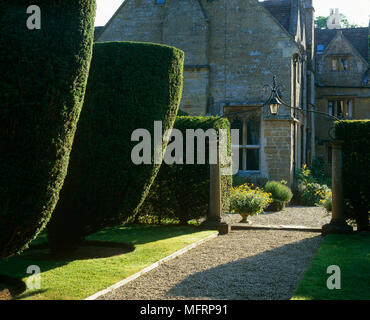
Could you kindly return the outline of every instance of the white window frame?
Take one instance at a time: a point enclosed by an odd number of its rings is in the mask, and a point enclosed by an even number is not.
[[[331,71],[334,72],[345,72],[349,71],[349,57],[345,56],[332,56],[331,59]],[[344,62],[345,60],[345,64]]]
[[[328,110],[328,114],[332,116],[344,118],[349,119],[353,119],[354,109],[354,98],[336,97],[332,97],[334,98],[329,98],[327,102]],[[342,111],[344,114],[343,116],[339,116],[338,113],[338,101],[340,101],[342,105]],[[330,106],[330,102],[334,102],[332,106]],[[348,117],[347,115],[348,112]]]
[[[248,144],[247,137],[247,124],[248,120],[252,117],[237,117],[237,119],[243,122],[243,126],[242,138],[243,144],[241,145],[232,145],[232,149],[239,149],[239,152],[242,152],[242,170],[239,170],[239,172],[248,173],[260,173],[261,171],[261,135],[262,127],[261,129],[262,114],[260,113],[259,112],[258,119],[260,122],[260,129],[259,136],[260,144],[256,145],[252,145]],[[247,150],[259,150],[259,154],[258,165],[259,169],[257,170],[247,170]],[[236,119],[233,119],[229,121],[231,122]]]

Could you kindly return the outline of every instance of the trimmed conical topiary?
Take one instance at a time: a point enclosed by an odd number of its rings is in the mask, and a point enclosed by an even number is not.
[[[24,249],[47,223],[56,204],[66,174],[71,147],[84,96],[92,51],[95,12],[96,6],[95,0],[39,0],[34,3],[28,0],[2,0],[0,4],[0,131],[0,258],[8,257]],[[27,15],[27,10],[31,4],[37,4],[41,14],[41,29],[29,29],[28,21],[36,11],[31,11]]]
[[[138,208],[145,198],[159,168],[153,162],[154,148],[153,133],[154,121],[162,121],[163,131],[173,127],[181,96],[182,88],[183,52],[172,47],[152,44],[123,42],[94,43],[93,56],[84,105],[76,134],[68,173],[58,204],[48,227],[48,239],[53,251],[72,250],[88,235],[109,226],[120,224],[136,214]],[[131,151],[139,142],[131,141],[131,134],[138,128],[148,129],[152,138],[151,148],[152,164],[135,165],[131,158]]]

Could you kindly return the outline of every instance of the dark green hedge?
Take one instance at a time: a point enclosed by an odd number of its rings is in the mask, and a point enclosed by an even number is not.
[[[189,114],[184,111],[180,109],[179,108],[177,115],[178,116],[189,116]]]
[[[163,163],[148,196],[140,210],[140,215],[155,217],[160,221],[165,218],[176,219],[183,224],[192,219],[197,219],[206,216],[209,208],[210,192],[210,168],[209,164],[180,164],[168,165]],[[202,129],[206,131],[209,129],[226,129],[230,132],[230,128],[228,120],[217,117],[204,117],[180,116],[176,119],[174,127],[182,132],[184,137],[184,163],[186,143],[185,135],[187,129]],[[222,205],[223,211],[229,211],[229,199],[231,194],[232,182],[232,176],[221,176],[222,200]],[[206,163],[208,163],[208,146],[207,144]],[[231,149],[229,135],[228,147],[229,153]],[[195,160],[196,158],[196,142],[194,146]]]
[[[68,174],[58,204],[48,227],[48,238],[53,250],[71,250],[88,235],[107,227],[123,223],[129,218],[135,215],[137,208],[143,200],[159,169],[159,165],[135,165],[131,159],[131,151],[138,142],[130,141],[133,131],[140,128],[147,129],[154,136],[154,120],[163,120],[163,131],[172,127],[177,113],[182,91],[182,77],[184,53],[173,47],[143,43],[118,42],[94,43],[93,55],[83,111],[80,119],[72,152]],[[152,158],[154,147],[152,138]]]
[[[336,122],[335,127],[336,139],[344,141],[343,150],[343,170],[344,192],[344,199],[346,206],[345,210],[348,218],[355,218],[359,230],[369,230],[370,196],[369,198],[370,182],[370,170],[369,166],[370,154],[370,120],[363,120],[361,121],[344,121]]]
[[[94,30],[95,0],[40,0],[36,1],[18,0],[1,0],[0,5],[0,233],[0,258],[8,257],[24,249],[46,224],[55,206],[66,172],[73,139],[83,100],[90,63]],[[41,10],[41,30],[29,30],[26,25],[27,17],[26,10],[30,4],[37,4]]]

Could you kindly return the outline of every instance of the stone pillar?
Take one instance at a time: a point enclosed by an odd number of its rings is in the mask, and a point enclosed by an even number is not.
[[[219,164],[214,164],[210,165],[210,196],[209,211],[208,220],[215,222],[221,222],[222,205],[221,200],[221,180],[220,169]]]
[[[344,214],[343,186],[343,170],[342,147],[343,141],[333,141],[332,144],[332,218],[329,224],[324,225],[322,228],[322,234],[324,235],[332,233],[350,233],[353,231],[352,227],[347,224]]]
[[[218,164],[210,164],[210,197],[209,210],[207,218],[201,225],[201,227],[214,230],[214,229],[218,230],[220,234],[226,234],[230,231],[230,227],[227,223],[223,222],[221,216],[222,212],[221,191],[221,179],[220,168],[219,147],[219,143],[218,146],[217,154]]]

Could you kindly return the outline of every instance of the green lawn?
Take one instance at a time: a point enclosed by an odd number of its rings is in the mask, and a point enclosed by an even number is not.
[[[370,299],[370,233],[360,233],[352,235],[328,235],[323,241],[311,264],[292,299],[337,300],[366,300]],[[329,290],[326,285],[327,279],[332,274],[327,274],[327,267],[331,265],[336,265],[340,267],[341,273],[341,289],[337,289]]]
[[[41,289],[37,291],[27,291],[17,298],[22,299],[39,299],[43,300],[58,299],[83,299],[137,272],[176,251],[190,244],[217,232],[215,231],[204,231],[193,227],[141,225],[128,225],[130,226],[111,228],[90,236],[89,240],[109,241],[130,243],[135,245],[135,250],[126,254],[105,258],[84,260],[62,261],[31,260],[26,254],[13,257],[5,261],[0,261],[0,274],[22,278],[25,282],[29,276],[26,272],[28,265],[38,265],[41,269]],[[33,243],[41,243],[46,241],[44,233]]]

